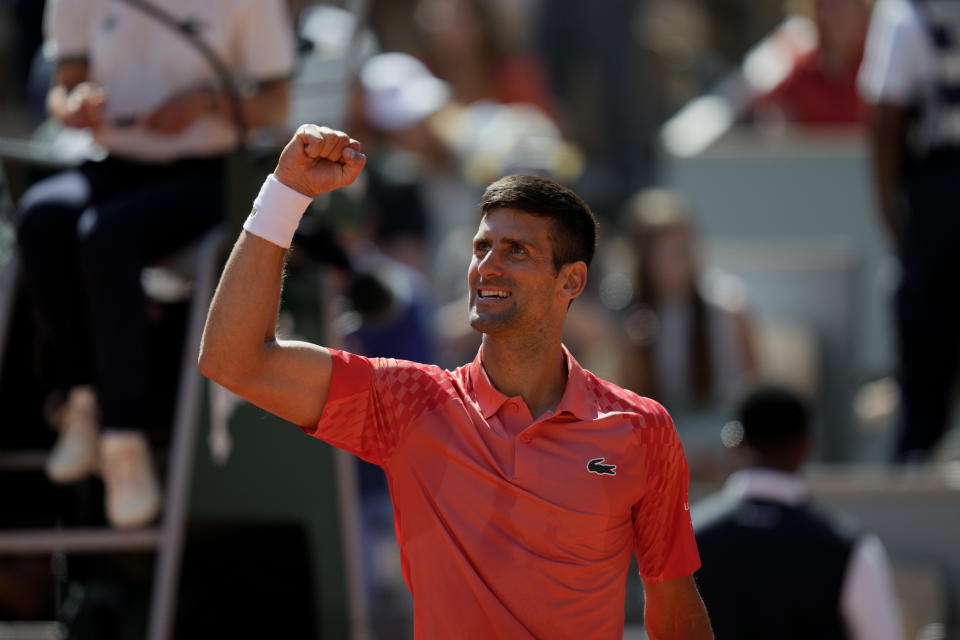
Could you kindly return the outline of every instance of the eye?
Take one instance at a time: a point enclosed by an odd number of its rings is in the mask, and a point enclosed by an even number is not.
[[[489,243],[482,241],[476,241],[473,246],[473,251],[474,255],[478,257],[482,257],[489,249]]]
[[[520,245],[513,245],[510,250],[510,254],[513,256],[525,256],[529,253],[526,248]]]

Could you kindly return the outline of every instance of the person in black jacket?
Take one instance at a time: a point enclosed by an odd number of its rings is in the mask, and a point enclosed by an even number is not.
[[[887,553],[877,537],[860,532],[844,515],[832,513],[812,504],[799,472],[812,450],[809,410],[800,398],[785,388],[767,386],[753,390],[741,401],[739,416],[744,445],[752,458],[750,466],[731,475],[720,492],[693,507],[693,522],[703,566],[695,576],[718,640],[805,639],[900,640],[903,636]]]

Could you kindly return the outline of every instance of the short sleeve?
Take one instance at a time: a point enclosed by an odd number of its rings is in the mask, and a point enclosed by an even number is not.
[[[262,81],[288,78],[292,75],[295,63],[295,49],[291,18],[283,0],[250,0],[243,4],[244,10],[239,18],[237,37],[240,44],[239,57],[240,72],[248,79]]]
[[[45,6],[43,26],[44,34],[43,54],[46,59],[52,62],[60,62],[86,58],[91,41],[93,23],[95,18],[92,3],[87,0],[49,0]]]
[[[443,385],[444,373],[439,367],[406,361],[383,358],[368,358],[330,348],[333,365],[330,389],[320,420],[315,427],[301,427],[304,432],[372,463],[384,466],[392,456],[407,429],[423,414],[439,404],[448,396],[447,385]]]
[[[924,57],[929,47],[924,26],[915,8],[903,0],[879,0],[873,11],[864,50],[863,60],[858,75],[858,86],[864,101],[874,104],[884,103],[906,106],[915,100],[924,79]]]
[[[640,575],[646,581],[657,582],[693,574],[700,566],[700,561],[691,520],[688,499],[689,472],[680,440],[669,414],[657,404],[658,411],[646,416],[647,424],[638,430],[645,464],[648,470],[645,494],[633,508],[635,549]]]

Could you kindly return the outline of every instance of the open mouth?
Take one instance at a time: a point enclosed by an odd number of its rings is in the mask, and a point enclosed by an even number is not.
[[[507,291],[501,289],[483,288],[477,289],[477,295],[478,299],[487,300],[493,300],[509,298],[511,294]]]

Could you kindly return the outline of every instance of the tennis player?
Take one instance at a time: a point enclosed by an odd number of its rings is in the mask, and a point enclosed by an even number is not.
[[[647,635],[653,640],[697,640],[713,638],[707,615],[691,576],[700,566],[687,504],[688,467],[675,429],[664,407],[598,378],[581,367],[560,340],[568,305],[583,291],[596,242],[596,221],[586,204],[570,190],[539,176],[513,176],[497,181],[485,190],[468,274],[470,323],[484,337],[476,360],[453,371],[426,364],[361,356],[302,342],[279,340],[275,334],[285,256],[302,214],[313,196],[352,184],[366,163],[359,143],[340,131],[304,124],[285,148],[273,174],[267,178],[224,270],[207,319],[199,361],[201,372],[257,405],[300,426],[307,433],[383,467],[389,480],[405,578],[413,594],[415,635],[419,638],[619,639],[623,636],[625,580],[632,553],[636,555],[645,590]]]

